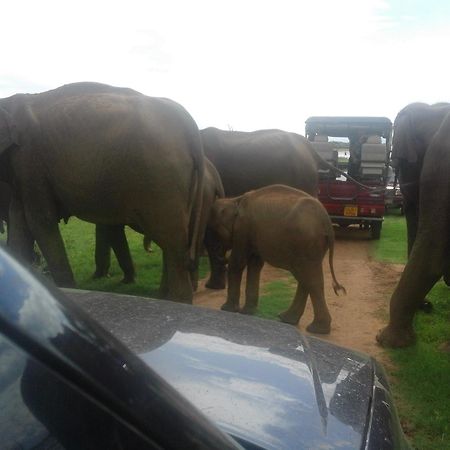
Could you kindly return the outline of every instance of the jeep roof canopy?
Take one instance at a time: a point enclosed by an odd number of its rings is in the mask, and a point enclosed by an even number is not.
[[[390,139],[392,128],[392,122],[387,117],[361,117],[341,116],[313,116],[306,120],[305,132],[306,136],[317,135],[315,134],[337,137],[347,137],[355,135],[378,135],[388,140]]]

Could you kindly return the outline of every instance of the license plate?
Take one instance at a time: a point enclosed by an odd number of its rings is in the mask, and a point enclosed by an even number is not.
[[[358,215],[358,207],[356,206],[345,206],[344,209],[344,216],[353,217],[357,217]]]

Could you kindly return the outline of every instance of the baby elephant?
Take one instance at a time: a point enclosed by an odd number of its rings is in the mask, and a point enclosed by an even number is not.
[[[319,201],[302,191],[283,185],[272,185],[229,199],[220,199],[214,204],[209,225],[218,235],[227,249],[231,249],[228,270],[228,289],[227,300],[221,309],[234,312],[239,310],[240,285],[244,268],[247,267],[247,277],[245,305],[240,312],[252,315],[256,310],[258,302],[260,273],[265,261],[274,266],[290,271],[298,282],[295,297],[289,309],[280,314],[281,321],[296,325],[304,311],[308,294],[311,295],[314,312],[314,320],[306,329],[312,333],[330,333],[331,318],[324,297],[324,283],[322,267],[323,258],[329,248],[329,261],[335,294],[342,290],[345,294],[345,288],[337,282],[333,267],[334,232],[327,212]]]

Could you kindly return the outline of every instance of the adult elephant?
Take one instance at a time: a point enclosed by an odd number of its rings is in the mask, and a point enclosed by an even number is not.
[[[200,131],[205,155],[217,171],[222,181],[225,197],[231,197],[241,195],[249,191],[273,184],[282,184],[300,189],[313,196],[317,196],[318,186],[318,168],[330,169],[330,165],[323,160],[314,150],[307,139],[297,134],[278,130],[262,130],[251,132],[226,131],[211,127]],[[124,282],[134,279],[134,269],[123,230],[103,228],[96,233],[96,276],[103,276],[107,274],[108,260],[111,245],[114,250],[124,274]],[[206,286],[215,289],[224,289],[226,284],[226,265],[225,252],[220,241],[212,229],[206,229],[205,243],[210,259],[211,274]]]
[[[330,168],[329,164],[324,161],[314,150],[306,138],[297,134],[279,130],[262,130],[251,132],[226,131],[215,128],[207,128],[200,131],[205,155],[215,166],[221,178],[226,197],[234,197],[259,188],[274,184],[283,184],[299,189],[315,197],[318,192],[318,168]],[[225,287],[225,264],[224,251],[220,249],[219,239],[210,232],[207,233],[208,245],[216,248],[212,258],[212,272],[206,286],[210,288],[221,289]]]
[[[305,137],[297,134],[280,130],[261,130],[250,132],[226,131],[211,127],[200,131],[205,156],[214,164],[222,180],[226,196],[231,197],[272,184],[283,184],[300,189],[316,197],[318,190],[318,165],[324,161],[319,157]]]
[[[408,256],[413,246],[417,232],[419,212],[419,182],[425,155],[431,141],[441,124],[444,118],[450,111],[450,103],[439,103],[432,105],[421,103],[413,103],[408,105],[399,112],[394,123],[394,134],[393,138],[392,163],[396,169],[401,190],[404,200],[404,211],[407,224],[408,250]]]
[[[122,283],[130,283],[134,282],[136,274],[125,233],[124,225],[96,225],[95,258],[96,269],[94,274],[94,278],[99,278],[107,276],[109,270],[111,249],[112,248],[124,275]],[[203,187],[202,209],[200,219],[200,226],[199,235],[204,237],[211,209],[216,199],[224,197],[224,191],[220,177],[212,163],[205,157],[205,169]],[[197,258],[195,266],[191,271],[191,277],[194,290],[198,285],[198,259],[201,251],[200,247],[203,243],[202,239],[198,239],[199,247],[197,250]],[[167,271],[164,267],[160,290],[160,295],[163,296],[167,293],[168,286]],[[142,229],[134,225],[132,228],[136,231],[142,233]],[[212,270],[214,271],[215,259],[211,261]],[[144,248],[149,246],[148,238],[144,243]],[[207,246],[208,253],[214,250]]]
[[[402,347],[410,345],[414,342],[413,318],[420,303],[440,277],[448,273],[450,245],[450,179],[448,175],[450,170],[450,112],[449,110],[432,138],[422,158],[420,178],[416,189],[419,196],[418,209],[418,225],[407,264],[390,301],[390,318],[388,326],[378,333],[377,339],[381,345],[392,347]]]
[[[111,225],[135,223],[164,250],[167,260],[169,287],[168,298],[188,302],[192,302],[192,290],[188,269],[189,263],[195,261],[200,222],[204,168],[204,160],[198,128],[190,115],[178,104],[168,99],[148,97],[128,89],[108,88],[117,92],[97,92],[98,84],[77,83],[39,94],[18,94],[0,101],[0,165],[10,168],[3,175],[13,188],[10,216],[9,244],[16,254],[30,261],[33,239],[37,241],[56,283],[63,286],[74,286],[74,279],[58,227],[58,221],[73,215],[90,222]]]
[[[403,197],[403,208],[407,225],[407,236],[408,258],[411,252],[417,232],[419,212],[419,184],[424,158],[431,140],[441,124],[443,119],[450,110],[450,103],[439,103],[431,105],[423,103],[413,103],[408,105],[399,112],[394,123],[394,129],[392,157],[392,165],[395,167]],[[432,304],[426,298],[418,307],[427,312],[431,311]]]

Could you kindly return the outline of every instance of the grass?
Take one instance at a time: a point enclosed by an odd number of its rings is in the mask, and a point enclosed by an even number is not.
[[[65,242],[66,248],[78,287],[83,289],[113,292],[144,296],[156,296],[159,285],[161,269],[161,250],[153,244],[154,253],[148,254],[143,250],[142,241],[143,236],[127,228],[126,233],[130,248],[137,271],[136,283],[127,285],[120,282],[123,277],[122,272],[114,256],[111,257],[110,278],[92,279],[95,268],[94,254],[95,234],[95,225],[72,218],[67,225],[60,225],[61,233]]]
[[[449,289],[443,282],[439,282],[427,296],[434,304],[433,314],[418,313],[415,319],[415,327],[418,337],[418,343],[411,348],[388,351],[395,368],[391,370],[392,386],[403,425],[414,447],[421,450],[450,450],[450,353],[442,352],[442,346],[450,340],[450,314]],[[375,245],[374,255],[378,260],[394,263],[402,263],[406,261],[406,225],[403,217],[396,215],[388,215],[383,226],[382,237]]]
[[[103,291],[148,297],[153,297],[157,296],[161,276],[162,256],[161,250],[156,244],[152,243],[153,252],[149,254],[144,251],[142,242],[143,236],[126,227],[126,234],[133,260],[137,271],[136,282],[132,284],[121,284],[123,274],[113,254],[111,256],[110,278],[92,279],[95,268],[94,254],[95,236],[95,225],[72,218],[67,224],[61,224],[60,228],[70,262],[76,279],[77,287],[81,289]],[[200,265],[200,277],[204,277],[208,271],[208,265],[206,258],[202,258]]]
[[[400,215],[399,210],[392,210],[389,215],[386,215],[381,234],[381,239],[375,242],[374,249],[374,257],[378,260],[390,263],[406,263],[407,257],[406,234],[406,225],[404,216]]]
[[[268,319],[278,320],[278,314],[286,310],[289,306],[295,293],[297,281],[291,276],[286,280],[278,280],[267,283],[263,288],[262,294],[260,297],[257,316]]]

